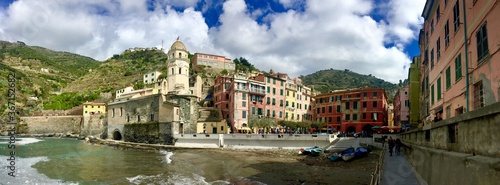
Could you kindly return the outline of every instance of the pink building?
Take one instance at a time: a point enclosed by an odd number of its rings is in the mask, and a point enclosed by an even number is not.
[[[257,81],[264,82],[266,87],[265,111],[264,116],[274,118],[277,120],[275,121],[283,120],[284,116],[285,96],[285,92],[286,80],[289,76],[287,74],[279,73],[269,74],[271,75],[260,74],[252,78]]]
[[[423,70],[422,81],[424,94],[429,93],[429,114],[443,113],[443,119],[450,118],[467,111],[471,111],[499,101],[500,63],[500,56],[497,52],[500,48],[500,34],[497,34],[500,28],[500,21],[497,20],[500,15],[500,4],[495,1],[483,1],[479,0],[468,1],[428,0],[422,14],[425,20],[420,40],[420,48],[423,56],[422,64]]]
[[[229,71],[234,71],[235,69],[235,65],[232,61],[232,60],[223,56],[201,53],[195,53],[193,57],[193,61],[192,63],[193,67],[199,65],[207,66],[212,68],[221,70],[226,69]]]
[[[394,126],[400,126],[409,123],[409,95],[408,97],[409,89],[409,85],[405,85],[403,88],[399,89],[397,93],[396,93],[393,101],[394,107]]]

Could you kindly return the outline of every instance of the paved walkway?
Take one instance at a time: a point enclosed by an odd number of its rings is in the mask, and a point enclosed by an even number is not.
[[[396,155],[390,156],[387,147],[386,147],[385,157],[383,166],[382,171],[381,184],[384,185],[428,185],[423,180],[419,181],[418,176],[409,163],[402,152],[400,156]]]
[[[333,151],[340,151],[348,148],[352,146],[352,147],[356,148],[360,146],[360,142],[358,138],[348,137],[342,137],[341,139],[334,144],[326,148],[326,150]]]

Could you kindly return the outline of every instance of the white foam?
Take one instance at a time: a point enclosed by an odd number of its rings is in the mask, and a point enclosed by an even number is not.
[[[1,183],[4,184],[51,184],[64,185],[68,185],[79,184],[77,183],[65,182],[61,180],[51,179],[44,174],[38,173],[36,169],[32,168],[32,166],[39,162],[48,161],[47,157],[20,158],[16,158],[15,163],[15,174],[14,172],[15,178],[7,174],[10,172],[10,169],[5,169],[5,168],[9,166],[10,161],[6,160],[11,156],[6,156],[0,155],[0,164],[4,169],[0,174]]]
[[[170,164],[172,161],[172,157],[174,153],[169,151],[163,150],[162,150],[159,152],[165,155],[165,159],[163,161],[167,163],[168,164]]]
[[[38,143],[36,142],[44,141],[36,138],[16,138],[15,145],[25,145],[33,143]],[[9,144],[9,141],[3,141],[5,142],[0,142],[0,144]],[[9,138],[7,137],[2,137],[1,139],[5,140],[9,140]]]

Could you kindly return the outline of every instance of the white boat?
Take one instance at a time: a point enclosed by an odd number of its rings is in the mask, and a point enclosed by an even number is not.
[[[342,159],[345,161],[348,161],[354,158],[355,157],[354,153],[349,153],[351,154],[346,154],[342,155]]]

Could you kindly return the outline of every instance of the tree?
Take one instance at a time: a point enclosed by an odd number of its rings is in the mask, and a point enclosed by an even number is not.
[[[223,69],[221,72],[221,74],[226,75],[230,74],[229,73],[227,69]]]
[[[133,88],[136,89],[143,89],[145,85],[142,81],[138,81],[140,82],[135,83]]]

